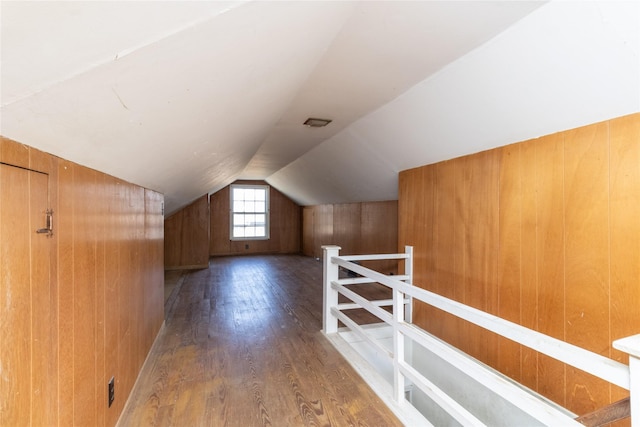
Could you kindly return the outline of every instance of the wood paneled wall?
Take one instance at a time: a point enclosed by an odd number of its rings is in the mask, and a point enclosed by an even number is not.
[[[209,256],[209,204],[208,195],[205,194],[187,206],[165,219],[164,226],[164,239],[165,269],[184,269],[207,268]]]
[[[619,361],[627,362],[626,357],[610,345],[615,339],[640,333],[640,150],[640,113],[402,172],[399,183],[399,244],[415,246],[415,283],[420,286]],[[415,322],[439,336],[580,415],[626,396],[624,391],[556,361],[421,305],[415,309]]]
[[[270,238],[266,240],[243,240],[231,241],[230,236],[229,214],[230,210],[230,185],[210,196],[210,224],[211,234],[209,252],[211,256],[250,254],[279,253],[299,253],[301,249],[301,208],[287,197],[271,186],[269,195],[270,205]],[[269,185],[263,181],[238,181],[234,184]]]
[[[358,254],[393,253],[397,252],[398,232],[398,201],[384,201],[380,202],[366,202],[342,204],[330,204],[303,207],[303,254],[320,259],[323,255],[321,247],[325,245],[337,245],[341,247],[340,253],[345,255]],[[397,262],[383,262],[366,262],[362,265],[381,271],[397,272]]]
[[[42,344],[37,336],[30,336],[27,325],[16,331],[0,330],[2,346],[13,346],[12,340],[33,342],[38,351],[23,360],[17,378],[28,383],[34,369],[46,369],[47,379],[36,391],[10,397],[31,410],[15,419],[0,418],[0,424],[15,425],[75,425],[114,426],[117,421],[142,365],[163,322],[163,195],[9,140],[0,138],[0,161],[48,174],[50,207],[54,209],[54,233],[47,250],[36,255],[48,259],[50,290],[37,298],[46,298],[45,305],[49,312],[33,310],[28,314],[30,324],[47,326],[46,343]],[[108,408],[107,383],[111,377],[115,377],[115,402]],[[0,301],[4,308],[10,307],[13,302],[0,295]],[[30,272],[30,282],[38,280],[37,272]],[[3,392],[11,393],[12,388],[2,383]],[[9,271],[20,266],[5,266]],[[12,282],[10,286],[28,286]]]

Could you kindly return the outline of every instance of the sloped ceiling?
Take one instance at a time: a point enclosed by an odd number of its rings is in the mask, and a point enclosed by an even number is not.
[[[163,193],[169,213],[205,193],[214,192],[239,178],[264,179],[301,204],[311,204],[396,199],[398,171],[640,110],[640,7],[638,2],[387,1],[365,2],[200,1],[196,2],[1,2],[1,135]],[[307,128],[301,124],[308,116],[333,119],[327,128]]]

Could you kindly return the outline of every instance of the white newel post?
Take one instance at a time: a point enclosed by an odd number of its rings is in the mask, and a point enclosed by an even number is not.
[[[336,317],[332,315],[331,308],[337,306],[338,302],[338,292],[332,287],[331,282],[338,280],[339,274],[339,270],[338,265],[331,262],[332,257],[339,256],[339,252],[342,247],[336,246],[328,245],[322,246],[323,252],[323,331],[325,334],[336,333],[338,328],[338,321]]]
[[[631,427],[640,427],[640,334],[620,339],[613,342],[613,347],[629,354],[630,389]]]

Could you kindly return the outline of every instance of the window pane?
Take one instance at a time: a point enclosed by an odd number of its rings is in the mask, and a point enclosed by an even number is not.
[[[268,200],[269,194],[267,193],[268,187],[260,186],[252,188],[248,186],[233,186],[231,189],[231,230],[232,238],[246,239],[261,238],[266,238],[268,233]]]
[[[233,199],[236,200],[240,200],[244,199],[244,189],[240,188],[234,188],[233,193]]]

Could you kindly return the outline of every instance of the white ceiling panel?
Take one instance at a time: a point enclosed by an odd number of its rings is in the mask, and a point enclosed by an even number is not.
[[[392,199],[397,197],[397,175],[400,170],[490,148],[640,110],[639,53],[640,6],[638,2],[436,1],[292,1],[0,2],[1,24],[0,131],[1,135],[163,193],[168,214],[205,193],[213,192],[240,178],[265,179],[302,205]],[[327,128],[308,128],[301,124],[309,116],[334,120]]]

